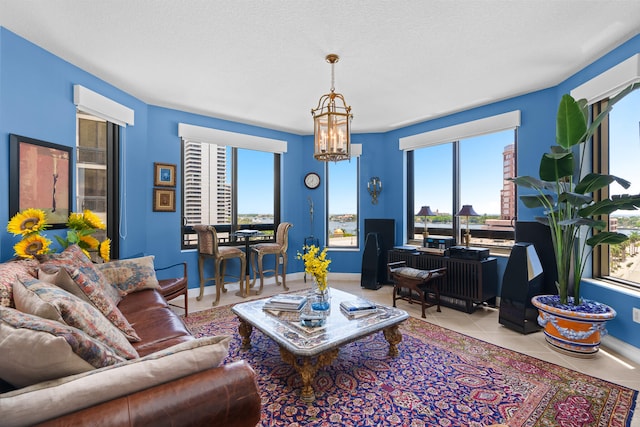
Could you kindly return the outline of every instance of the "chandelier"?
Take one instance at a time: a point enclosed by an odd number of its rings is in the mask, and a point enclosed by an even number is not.
[[[326,61],[331,64],[331,84],[330,93],[322,95],[316,108],[311,110],[312,115],[314,119],[314,158],[321,161],[334,161],[349,160],[351,156],[350,143],[350,123],[353,117],[351,113],[351,107],[346,105],[343,95],[335,92],[334,83],[335,78],[334,73],[334,66],[339,60],[339,56],[335,54],[330,54],[326,56]]]

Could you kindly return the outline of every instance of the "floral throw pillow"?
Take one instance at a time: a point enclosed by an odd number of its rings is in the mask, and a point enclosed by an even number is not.
[[[24,387],[44,381],[84,372],[122,362],[125,360],[104,344],[80,330],[61,323],[29,314],[7,307],[0,307],[0,378],[16,387]]]
[[[128,337],[129,341],[138,342],[140,338],[134,329],[120,311],[117,307],[113,299],[108,297],[108,288],[114,289],[102,274],[86,256],[77,245],[71,245],[59,254],[47,255],[41,258],[40,268],[44,271],[50,273],[61,268],[65,269],[73,281],[82,291],[99,311],[104,315]]]
[[[144,289],[159,289],[159,284],[156,275],[154,265],[154,256],[146,256],[135,258],[118,260],[100,264],[96,264],[96,268],[101,271],[111,285],[119,289],[124,295]]]
[[[17,278],[23,278],[36,277],[38,265],[36,260],[28,259],[30,260],[19,260],[0,263],[0,306],[9,307],[14,307],[13,294],[13,284]]]
[[[36,279],[18,282],[14,286],[14,291],[16,308],[20,311],[53,320],[61,321],[66,324],[80,329],[92,337],[97,339],[111,348],[120,356],[127,359],[137,358],[138,354],[122,332],[105,317],[92,305],[56,286]]]

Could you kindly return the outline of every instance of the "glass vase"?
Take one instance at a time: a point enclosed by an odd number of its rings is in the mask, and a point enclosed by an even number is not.
[[[311,304],[311,308],[315,311],[325,311],[329,310],[330,306],[330,299],[329,288],[328,284],[323,290],[320,289],[316,280],[314,278],[314,287],[312,300]]]

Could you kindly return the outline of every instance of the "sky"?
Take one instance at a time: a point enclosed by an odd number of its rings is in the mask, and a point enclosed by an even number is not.
[[[618,185],[611,186],[611,194],[640,194],[640,90],[636,90],[614,105],[609,117],[610,121],[610,139],[612,143],[610,150],[610,173],[631,182],[631,186],[627,190]]]
[[[514,142],[514,134],[512,130],[461,140],[460,145],[461,195],[460,205],[471,204],[478,214],[500,214],[500,194],[503,184],[503,152],[505,147]],[[415,192],[414,196],[416,212],[423,205],[430,207],[433,212],[452,213],[452,176],[453,172],[452,159],[452,144],[448,143],[424,148],[415,151]]]

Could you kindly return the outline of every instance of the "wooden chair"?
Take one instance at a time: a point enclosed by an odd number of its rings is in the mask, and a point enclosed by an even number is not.
[[[181,277],[162,279],[157,279],[160,287],[159,291],[167,302],[184,294],[185,301],[184,303],[185,317],[188,317],[188,287],[187,262],[182,262],[165,267],[155,268],[155,272],[168,270],[182,265],[183,269],[182,275]]]
[[[290,289],[286,286],[287,256],[288,242],[288,231],[293,225],[287,222],[279,223],[276,233],[276,239],[275,243],[260,243],[251,246],[251,260],[253,268],[253,278],[251,286],[253,287],[257,279],[257,274],[260,274],[260,286],[257,294],[261,293],[263,289],[265,273],[273,273],[277,285],[281,285],[278,280],[279,262],[281,256],[283,258],[282,271],[282,285],[285,291]],[[265,270],[263,267],[263,257],[266,255],[275,255],[275,265],[274,269]]]
[[[431,270],[423,270],[407,267],[405,261],[388,263],[389,277],[394,281],[393,298],[393,307],[396,307],[396,302],[398,299],[408,301],[409,303],[420,302],[422,306],[422,318],[426,318],[425,309],[432,306],[437,305],[437,311],[440,312],[440,301],[439,284],[446,276],[446,268],[442,268]],[[428,301],[428,294],[434,294],[434,302]]]
[[[215,306],[219,303],[220,297],[220,292],[227,292],[224,281],[225,273],[226,261],[235,258],[240,258],[240,272],[239,283],[241,295],[246,295],[246,291],[243,288],[245,282],[244,278],[246,265],[246,257],[244,252],[237,247],[229,246],[219,246],[218,243],[217,233],[214,227],[209,225],[195,225],[193,229],[197,232],[198,238],[198,263],[200,283],[200,293],[196,300],[200,301],[203,298],[205,283],[209,281],[215,281],[216,287],[216,298],[212,305]],[[204,278],[204,261],[208,258],[214,260],[214,277]]]

